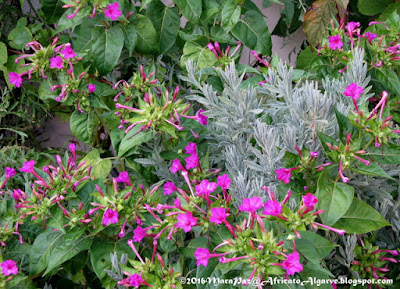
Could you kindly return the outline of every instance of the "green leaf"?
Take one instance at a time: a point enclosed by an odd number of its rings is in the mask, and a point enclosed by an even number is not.
[[[26,48],[25,44],[33,40],[31,32],[26,26],[26,18],[24,17],[19,19],[15,28],[10,32],[8,36],[9,44],[12,48],[19,49],[21,50]]]
[[[269,30],[265,20],[260,14],[251,10],[246,13],[244,17],[238,21],[238,22],[232,30],[232,34],[249,48],[261,54],[266,55],[270,55],[272,46],[271,38]]]
[[[136,126],[136,127],[130,130],[121,141],[118,152],[118,157],[127,156],[126,153],[133,148],[145,142],[147,142],[153,139],[155,135],[155,131],[154,130],[144,131],[140,131],[140,126]]]
[[[379,69],[375,70],[376,76],[381,83],[392,91],[398,94],[400,94],[400,81],[395,71],[391,69],[387,69],[381,68],[383,69]]]
[[[368,0],[358,0],[357,5],[358,8],[360,12],[361,13],[368,16],[371,16],[379,14],[385,10],[393,1],[391,0],[376,0],[372,1]]]
[[[68,15],[73,14],[75,8],[71,8],[65,11],[63,15],[61,17],[58,22],[57,27],[55,32],[58,33],[63,31],[67,29],[72,29],[72,30],[83,22],[91,12],[91,8],[89,7],[85,7],[87,8],[81,9],[79,11],[73,19],[67,19]]]
[[[208,248],[208,242],[206,238],[202,237],[197,237],[199,238],[192,239],[187,246],[183,248],[179,248],[180,253],[189,258],[195,258],[194,253],[199,247]]]
[[[7,63],[8,59],[8,54],[6,45],[2,42],[0,42],[0,68],[5,64]]]
[[[70,120],[70,124],[71,132],[81,141],[86,143],[90,143],[92,141],[94,132],[97,130],[98,121],[93,112],[93,111],[82,113],[76,110],[72,114]]]
[[[336,140],[325,134],[321,132],[317,132],[317,135],[326,154],[327,153],[332,152],[326,144],[327,143],[331,144],[332,145],[339,145],[339,144]]]
[[[65,9],[61,7],[64,5],[63,1],[59,0],[42,0],[40,1],[41,7],[40,9],[45,19],[48,24],[52,24],[56,23],[63,14],[65,10]]]
[[[379,212],[364,202],[354,197],[352,204],[346,213],[341,217],[338,222],[333,225],[333,227],[346,230],[346,234],[362,234],[377,230],[385,226],[390,226],[390,224],[381,216]]]
[[[88,153],[88,154],[81,160],[86,162],[86,165],[90,165],[92,167],[92,171],[91,175],[95,177],[96,178],[101,178],[105,179],[109,174],[112,168],[112,164],[111,160],[107,159],[101,159],[99,150],[95,149]]]
[[[352,135],[355,135],[358,131],[359,130],[352,125],[347,117],[339,112],[335,107],[334,110],[339,127],[339,137],[340,139],[344,139],[346,137],[348,133],[352,133]]]
[[[105,75],[111,72],[117,64],[120,57],[124,42],[124,34],[120,26],[114,26],[108,29],[107,29],[100,33],[98,38],[94,40],[92,46],[93,58],[95,66],[101,75]],[[95,30],[102,30],[104,29],[96,26]]]
[[[221,14],[222,22],[225,32],[227,32],[231,31],[234,26],[236,25],[239,20],[241,13],[241,6],[236,4],[234,0],[228,0],[223,7]]]
[[[373,159],[381,163],[386,164],[399,164],[400,162],[400,146],[396,145],[392,143],[388,143],[378,148],[372,145],[369,149],[368,147],[368,152],[366,155],[370,156]]]
[[[362,162],[357,160],[356,162],[356,166],[352,167],[350,167],[350,170],[357,173],[365,175],[380,177],[391,179],[394,179],[388,175],[380,166],[376,164],[371,162],[368,166]]]
[[[181,67],[185,67],[187,61],[190,59],[196,64],[199,69],[208,68],[206,67],[211,67],[216,63],[217,59],[213,53],[205,46],[204,47],[193,41],[187,41],[183,49],[183,54],[181,58]]]
[[[64,224],[64,215],[62,211],[58,206],[56,206],[51,209],[51,216],[47,221],[47,225],[64,233],[65,233]]]
[[[161,1],[157,0],[156,2],[152,2],[147,9],[146,14],[152,22],[159,36],[160,52],[162,54],[164,54],[172,47],[176,40],[178,33],[180,25],[180,19],[177,7],[170,8],[165,6]]]
[[[124,47],[128,50],[129,56],[131,56],[136,46],[137,40],[137,35],[135,27],[133,24],[130,24],[126,26],[122,26],[124,32],[125,38],[124,43]]]
[[[44,273],[45,276],[52,270],[56,268],[60,265],[69,260],[81,252],[89,249],[91,245],[92,241],[85,237],[80,237],[75,240],[70,244],[63,243],[59,244],[52,250],[47,269]],[[64,236],[67,238],[69,233]]]
[[[150,19],[143,15],[137,13],[134,23],[133,23],[135,27],[138,38],[137,41],[136,50],[140,53],[144,54],[148,54],[157,53],[159,50],[159,46],[158,42],[157,33]]]
[[[310,241],[316,249],[318,252],[319,258],[324,259],[335,247],[339,246],[330,242],[330,241],[314,232],[308,231],[302,231],[301,233],[302,239],[305,239]]]
[[[318,0],[313,3],[311,7],[306,13],[304,17],[304,31],[306,35],[308,41],[312,46],[316,47],[321,41],[321,40],[325,35],[330,21],[338,12],[335,1],[331,0]]]
[[[194,23],[197,23],[200,18],[202,11],[202,1],[196,0],[174,0],[173,2],[175,3],[183,15],[184,16],[190,21]]]
[[[49,79],[45,80],[43,80],[39,88],[38,93],[38,97],[44,101],[55,100],[56,97],[58,96],[59,92],[57,92],[57,90],[52,91],[51,89],[53,85],[52,84]]]
[[[39,235],[35,240],[32,246],[29,259],[30,261],[29,271],[31,276],[34,276],[40,273],[46,268],[50,261],[51,253],[55,246],[62,244],[64,238],[64,234],[59,231],[47,230]]]
[[[320,215],[323,224],[330,226],[337,222],[346,212],[350,206],[352,202],[354,195],[354,188],[350,186],[343,183],[334,182],[329,183],[325,176],[326,175],[322,173],[318,181],[318,189],[316,195],[319,201],[318,200],[317,207],[319,211],[321,209],[325,211]]]

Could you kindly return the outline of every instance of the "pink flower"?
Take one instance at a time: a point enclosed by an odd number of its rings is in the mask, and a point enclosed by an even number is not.
[[[89,83],[88,88],[89,93],[92,93],[96,91],[96,86],[94,84],[90,84]]]
[[[349,31],[348,32],[352,34],[353,33],[358,29],[356,28],[359,28],[361,24],[359,23],[361,22],[356,22],[350,21],[352,22],[348,22],[348,23],[345,28],[347,28],[345,29]]]
[[[196,265],[198,266],[202,265],[205,267],[207,267],[209,259],[212,256],[207,248],[203,248],[199,247],[200,248],[197,248],[194,254],[195,257],[197,261],[196,260]]]
[[[311,151],[310,154],[311,157],[314,158],[318,157],[319,153],[320,152],[315,152]]]
[[[195,217],[193,217],[192,212],[188,212],[185,214],[179,214],[177,217],[178,223],[177,221],[176,227],[178,228],[182,228],[184,232],[189,232],[193,226],[195,226],[197,222],[197,218]]]
[[[54,57],[50,58],[50,68],[54,68],[61,69],[63,68],[63,61],[61,57],[59,56]]]
[[[177,191],[177,188],[173,182],[166,182],[163,187],[164,189],[164,193],[162,194],[166,195],[170,195],[174,192]]]
[[[118,182],[124,183],[128,185],[128,186],[132,186],[132,184],[130,180],[129,175],[127,171],[123,171],[125,172],[121,172],[117,178],[115,180]]]
[[[364,35],[367,39],[369,43],[372,43],[373,40],[378,37],[378,35],[374,33],[368,32],[367,31]]]
[[[364,92],[363,88],[359,86],[355,83],[353,83],[348,86],[347,87],[344,93],[344,95],[348,96],[354,99],[355,99],[359,98],[362,93]]]
[[[139,227],[141,226],[136,226],[138,227],[133,231],[133,241],[136,242],[141,242],[144,237],[146,237],[147,233],[146,234],[147,230],[143,228]]]
[[[25,198],[26,200],[26,195],[23,193],[21,189],[14,189],[12,195],[14,199],[18,202],[23,201]]]
[[[175,174],[175,173],[179,171],[183,171],[185,170],[184,168],[179,160],[180,159],[175,159],[176,160],[173,160],[171,168],[170,166],[170,171]]]
[[[129,276],[129,285],[134,287],[138,287],[146,281],[140,276],[142,275],[136,274]]]
[[[340,50],[343,46],[343,44],[342,39],[340,35],[336,35],[334,36],[330,36],[329,39],[329,48],[333,50],[339,49],[337,50]]]
[[[15,72],[9,72],[9,82],[19,88],[21,86],[22,82],[23,82],[22,77],[21,75]]]
[[[112,18],[110,19],[114,21],[119,17],[123,14],[122,13],[119,9],[119,3],[117,2],[114,3],[107,6],[107,9],[104,9],[105,16],[108,18]]]
[[[255,196],[255,197],[243,199],[242,203],[239,207],[239,210],[253,213],[263,206],[263,204],[260,197]]]
[[[16,170],[12,168],[8,167],[6,167],[5,170],[5,175],[6,179],[8,179],[14,176],[15,174],[16,176]]]
[[[185,153],[188,154],[197,154],[197,147],[196,143],[190,143],[183,149],[185,149]]]
[[[209,195],[215,191],[217,187],[217,183],[213,182],[209,182],[208,180],[202,180],[200,184],[195,186],[196,194],[196,195],[200,196],[205,195],[203,196],[207,196]]]
[[[204,115],[202,115],[202,112],[204,112],[204,110],[199,109],[197,113],[197,120],[201,123],[199,124],[206,125],[207,125],[207,123],[208,117]]]
[[[291,174],[292,171],[298,169],[298,167],[294,168],[282,168],[275,171],[277,175],[277,179],[282,181],[282,182],[286,183],[286,184],[290,182]]]
[[[209,221],[218,225],[224,222],[225,220],[225,219],[230,215],[226,213],[226,209],[221,207],[222,208],[212,208],[211,211],[211,216],[209,219]]]
[[[114,224],[118,223],[118,220],[119,216],[118,212],[113,210],[109,208],[105,211],[105,212],[103,216],[102,223],[103,226],[106,226],[110,224]]]
[[[35,173],[34,167],[35,163],[34,159],[29,161],[25,162],[21,168],[20,169],[21,172],[31,173]]]
[[[61,52],[61,53],[64,57],[66,60],[76,57],[76,55],[74,51],[70,46],[71,45],[66,45],[66,46]]]
[[[198,158],[197,154],[193,154],[191,155],[185,159],[186,163],[186,166],[185,166],[187,170],[195,168],[200,166],[199,158]]]
[[[306,195],[302,197],[304,205],[305,205],[308,210],[313,210],[314,208],[314,207],[318,201],[318,200],[313,194],[309,193],[306,194]]]
[[[277,216],[281,214],[282,212],[282,208],[281,204],[277,201],[273,200],[268,200],[265,204],[264,208],[264,212],[261,214],[266,215]]]
[[[2,273],[4,276],[13,275],[17,275],[18,273],[18,268],[15,261],[11,260],[6,260],[1,263],[0,266],[2,269]]]
[[[294,252],[290,254],[289,254],[286,259],[282,264],[282,268],[285,269],[288,275],[293,275],[298,272],[301,272],[303,269],[303,267],[301,263],[300,262],[300,256],[298,252]]]
[[[228,189],[230,188],[231,180],[227,174],[223,174],[225,175],[219,176],[217,178],[217,185],[219,186],[223,189]]]

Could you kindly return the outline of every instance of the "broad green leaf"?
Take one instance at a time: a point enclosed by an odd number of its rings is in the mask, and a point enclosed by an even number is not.
[[[153,139],[155,135],[155,134],[154,130],[144,131],[140,131],[140,126],[136,126],[136,127],[130,130],[121,141],[118,152],[118,157],[127,156],[126,153],[133,148],[145,142],[147,142]]]
[[[67,19],[68,15],[73,14],[74,10],[73,8],[66,10],[59,20],[58,23],[57,27],[55,32],[58,33],[63,31],[67,29],[73,29],[84,21],[91,12],[91,8],[90,7],[86,7],[86,8],[80,10],[73,19]]]
[[[63,241],[65,235],[59,231],[47,230],[38,236],[35,240],[32,246],[29,259],[30,261],[29,271],[31,276],[37,275],[43,271],[49,264],[50,260],[51,253],[55,246],[61,245]]]
[[[21,50],[26,48],[25,44],[33,40],[31,32],[26,26],[26,18],[24,17],[20,19],[19,20],[15,28],[10,32],[8,36],[9,44],[12,48],[19,49]]]
[[[47,225],[64,233],[65,233],[64,224],[64,215],[62,211],[58,206],[51,208],[51,216],[47,221]]]
[[[55,100],[59,93],[57,90],[52,91],[51,89],[53,85],[52,84],[49,79],[46,80],[43,80],[39,88],[38,93],[38,97],[44,101]]]
[[[146,12],[146,16],[148,16],[152,22],[157,32],[158,32],[160,48],[160,53],[164,54],[172,47],[175,42],[179,30],[180,24],[180,19],[177,7],[167,7],[160,1],[158,0],[150,4]]]
[[[174,0],[173,2],[175,3],[183,15],[184,16],[190,21],[194,23],[198,22],[200,18],[202,11],[202,1],[196,0]]]
[[[314,232],[308,231],[302,231],[301,233],[302,239],[305,239],[311,242],[318,252],[319,258],[324,259],[335,247],[339,246],[330,242],[330,241]]]
[[[371,162],[369,165],[367,165],[362,162],[357,160],[355,166],[350,168],[352,171],[360,174],[372,176],[381,177],[390,179],[394,179],[388,175],[380,166],[376,164]]]
[[[354,195],[354,188],[350,186],[343,183],[334,182],[330,182],[325,178],[325,174],[321,174],[321,175],[318,181],[318,189],[316,195],[318,199],[317,208],[325,211],[320,215],[323,224],[330,226],[337,222],[346,212],[350,206],[352,202]]]
[[[195,258],[194,253],[199,247],[208,248],[208,242],[206,238],[202,237],[197,237],[199,238],[192,239],[187,246],[183,248],[179,248],[180,253],[189,258]]]
[[[101,159],[99,150],[95,149],[88,153],[88,154],[81,160],[86,162],[86,165],[90,165],[92,167],[92,171],[91,175],[95,177],[96,178],[101,178],[105,179],[109,174],[112,168],[112,164],[111,160],[107,159]]]
[[[204,47],[193,41],[187,41],[183,49],[183,54],[181,58],[181,67],[185,67],[187,61],[190,59],[196,64],[199,69],[208,68],[206,67],[211,67],[216,63],[217,59],[213,53],[205,46]]]
[[[124,32],[125,38],[124,43],[124,47],[128,50],[129,56],[131,56],[136,46],[137,40],[137,35],[135,27],[133,24],[130,24],[126,26],[122,26],[122,28]]]
[[[384,22],[394,13],[398,14],[398,13],[400,10],[400,2],[395,2],[386,7],[386,8],[379,16],[377,20],[378,21]]]
[[[93,41],[93,40],[97,39],[100,34],[101,34],[102,30],[93,29],[98,22],[98,19],[94,18],[91,19],[89,18],[76,28],[74,32],[75,36],[72,40],[72,47],[77,51],[83,52],[87,50],[89,50],[89,55],[87,56],[91,57],[91,49]]]
[[[336,3],[341,6],[345,9],[347,9],[347,7],[349,3],[350,0],[335,0]]]
[[[153,1],[154,0],[143,0],[140,7],[139,11],[141,11]]]
[[[124,42],[124,34],[120,26],[114,26],[110,28],[105,30],[101,33],[97,39],[94,39],[92,46],[93,58],[95,66],[101,75],[105,75],[111,72],[117,64],[121,54],[122,49]],[[95,28],[96,30],[100,29],[101,30],[104,28]]]
[[[350,207],[346,213],[341,217],[338,222],[333,225],[333,227],[346,230],[346,234],[362,234],[377,230],[385,226],[390,226],[390,224],[380,215],[381,214],[369,205],[355,197]]]
[[[226,33],[232,30],[232,29],[236,24],[239,20],[241,13],[241,6],[237,4],[236,4],[234,0],[228,0],[223,7],[221,14],[222,22],[224,29]]]
[[[357,5],[358,8],[361,13],[368,16],[371,16],[379,14],[385,10],[388,6],[389,5],[393,3],[393,1],[391,0],[373,0],[375,1],[367,0],[358,0]]]
[[[6,45],[2,42],[0,42],[0,68],[5,64],[7,63],[8,59],[8,54]]]
[[[96,117],[92,111],[84,113],[82,113],[76,110],[72,114],[70,120],[70,124],[71,132],[81,141],[86,143],[90,143],[93,137],[94,132],[97,130],[98,121]]]
[[[65,11],[65,9],[61,7],[65,4],[63,1],[59,0],[41,0],[40,3],[41,4],[41,8],[40,9],[47,23],[52,24],[56,23],[63,14]]]
[[[352,125],[347,117],[341,113],[335,108],[334,109],[335,113],[337,121],[338,121],[339,129],[339,137],[340,139],[344,139],[347,135],[348,133],[352,133],[352,135],[355,135],[358,131],[359,130]]]
[[[308,41],[312,46],[316,47],[321,41],[321,40],[325,35],[330,21],[338,12],[335,1],[331,0],[318,0],[313,3],[311,7],[306,13],[304,17],[304,31],[306,35]]]
[[[375,70],[376,76],[381,83],[385,86],[386,86],[392,91],[398,94],[400,94],[400,81],[398,76],[394,70],[382,68],[383,69],[379,69]]]
[[[375,146],[371,146],[368,150],[368,151],[367,155],[379,162],[385,164],[399,164],[400,162],[400,146],[390,143],[389,143],[377,148]]]
[[[245,15],[242,19],[239,20],[232,30],[232,34],[249,48],[256,51],[261,54],[266,55],[270,55],[272,46],[271,38],[269,30],[265,20],[260,14],[254,11],[250,10]]]
[[[139,53],[148,54],[157,53],[159,50],[159,45],[156,31],[150,19],[143,15],[137,14],[134,22],[133,23],[135,27],[137,35],[137,40],[136,49]]]
[[[82,251],[88,250],[90,248],[92,241],[85,237],[80,237],[74,241],[70,244],[63,243],[59,244],[52,250],[47,269],[44,273],[44,275],[48,274],[52,270],[56,268],[60,265],[69,260],[75,256]],[[64,236],[68,238],[68,233]]]

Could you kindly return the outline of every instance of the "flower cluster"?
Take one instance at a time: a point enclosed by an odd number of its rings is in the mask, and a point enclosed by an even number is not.
[[[90,18],[95,17],[98,12],[104,12],[105,17],[110,19],[111,21],[115,21],[123,15],[118,2],[110,3],[102,1],[93,1],[93,3],[90,1],[72,0],[64,1],[66,4],[61,7],[66,8],[74,8],[73,13],[68,15],[66,18],[71,19],[75,18],[79,11],[86,7],[92,7],[92,12]],[[130,12],[126,18],[128,19],[134,12]]]
[[[225,51],[225,52],[222,51],[219,43],[217,42],[207,44],[207,48],[216,56],[217,60],[217,64],[218,64],[223,67],[225,67],[231,64],[233,60],[237,58],[240,54],[239,52],[242,45],[242,44],[239,40],[236,47],[230,54],[231,46],[228,46]]]

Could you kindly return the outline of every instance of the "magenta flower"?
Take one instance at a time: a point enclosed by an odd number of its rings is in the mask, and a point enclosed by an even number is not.
[[[188,212],[185,214],[179,214],[177,217],[177,221],[178,221],[176,225],[177,228],[182,228],[184,232],[189,232],[193,226],[195,226],[197,222],[197,218],[195,217],[193,217],[192,212]]]
[[[197,120],[201,123],[199,124],[206,125],[207,125],[208,116],[203,115],[202,112],[204,112],[204,110],[199,109],[197,113]]]
[[[128,185],[128,186],[132,186],[132,184],[130,180],[129,175],[127,171],[123,171],[125,172],[121,172],[117,178],[115,180],[118,182],[124,183]]]
[[[18,273],[18,268],[15,261],[11,260],[6,260],[1,263],[0,266],[2,269],[2,273],[4,276],[13,275],[17,275]]]
[[[66,45],[66,46],[61,52],[61,53],[64,57],[66,60],[76,57],[76,55],[74,51],[70,46],[71,45]]]
[[[239,207],[240,212],[241,211],[244,211],[254,213],[263,206],[263,204],[260,197],[255,196],[255,197],[243,199],[242,203]]]
[[[63,68],[63,61],[61,57],[59,56],[54,57],[50,58],[50,68],[54,68],[61,69]]]
[[[196,265],[198,266],[202,265],[205,267],[207,267],[209,259],[212,256],[207,248],[203,248],[199,247],[200,248],[197,248],[194,254],[195,257],[197,261],[196,260]]]
[[[20,169],[21,172],[31,173],[35,173],[34,167],[35,163],[34,159],[29,161],[25,162],[21,168]]]
[[[264,212],[261,214],[266,215],[277,216],[281,214],[282,212],[282,207],[280,203],[278,201],[274,200],[269,200],[265,203],[264,208]]]
[[[142,284],[146,282],[145,281],[141,276],[142,275],[136,274],[129,276],[129,286],[138,287]]]
[[[337,50],[340,50],[343,46],[343,44],[342,39],[340,35],[336,35],[334,36],[330,36],[329,39],[329,48],[333,50],[339,49]]]
[[[89,83],[88,88],[89,93],[92,93],[96,91],[96,86],[94,84],[90,84]]]
[[[294,167],[296,168],[282,168],[275,171],[277,175],[277,179],[280,180],[286,184],[290,182],[291,174],[292,171],[298,169],[298,167]]]
[[[197,147],[196,143],[190,143],[183,149],[185,149],[185,153],[188,154],[197,154]]]
[[[319,154],[319,152],[315,152],[311,151],[310,154],[311,157],[313,158],[317,158]]]
[[[374,33],[368,32],[367,31],[364,35],[367,39],[369,43],[372,43],[373,40],[378,37],[378,35]]]
[[[362,93],[364,92],[363,88],[359,86],[355,83],[353,83],[348,86],[347,87],[344,93],[344,95],[348,96],[354,99],[355,99],[359,98]]]
[[[230,188],[231,180],[227,174],[223,174],[225,175],[219,176],[217,178],[217,185],[219,186],[223,189],[228,189]]]
[[[313,210],[315,206],[318,201],[318,200],[313,194],[309,193],[308,193],[304,196],[302,196],[303,202],[307,209],[309,210]]]
[[[114,3],[109,5],[107,5],[107,9],[104,9],[105,16],[108,18],[110,18],[114,21],[118,19],[117,18],[121,16],[122,14],[121,10],[119,10],[119,3],[117,2]]]
[[[114,224],[118,223],[119,216],[118,212],[113,210],[109,208],[105,211],[105,212],[103,216],[102,223],[103,226],[106,226],[110,224]]]
[[[206,178],[205,180],[202,180],[200,184],[195,186],[196,194],[196,195],[200,196],[205,195],[203,196],[207,196],[209,195],[215,191],[217,187],[217,183],[213,182],[209,182]]]
[[[18,202],[21,202],[26,199],[26,194],[20,189],[14,189],[12,195],[14,199]]]
[[[186,166],[185,166],[187,170],[195,168],[200,166],[199,158],[198,158],[197,154],[193,154],[191,155],[185,159],[186,163]]]
[[[174,192],[177,191],[177,188],[173,182],[166,182],[163,187],[164,189],[164,193],[162,194],[166,195],[170,195]]]
[[[14,176],[15,174],[16,176],[16,170],[14,168],[6,167],[5,170],[5,175],[6,179],[8,179]]]
[[[21,75],[15,72],[9,72],[9,82],[19,88],[21,86],[22,82],[23,82],[22,77]]]
[[[143,238],[145,238],[147,235],[147,230],[143,228],[139,227],[141,226],[136,226],[138,227],[134,230],[133,231],[133,241],[136,242],[141,242]]]
[[[225,220],[229,215],[230,214],[226,213],[226,209],[221,207],[222,208],[212,208],[211,211],[211,215],[209,219],[209,221],[218,225],[224,222]]]
[[[170,171],[175,174],[175,173],[179,171],[183,171],[185,170],[180,161],[178,160],[180,159],[175,159],[175,161],[174,159],[170,168]]]
[[[283,261],[282,266],[283,269],[285,269],[288,275],[294,275],[294,274],[302,271],[303,269],[303,267],[301,263],[300,262],[300,256],[298,252],[294,252],[290,254],[289,253],[285,261]]]
[[[353,33],[358,29],[356,28],[359,28],[361,24],[359,23],[361,22],[356,22],[350,21],[352,22],[348,22],[348,23],[345,28],[347,28],[345,29],[349,31],[348,32],[352,34]]]

